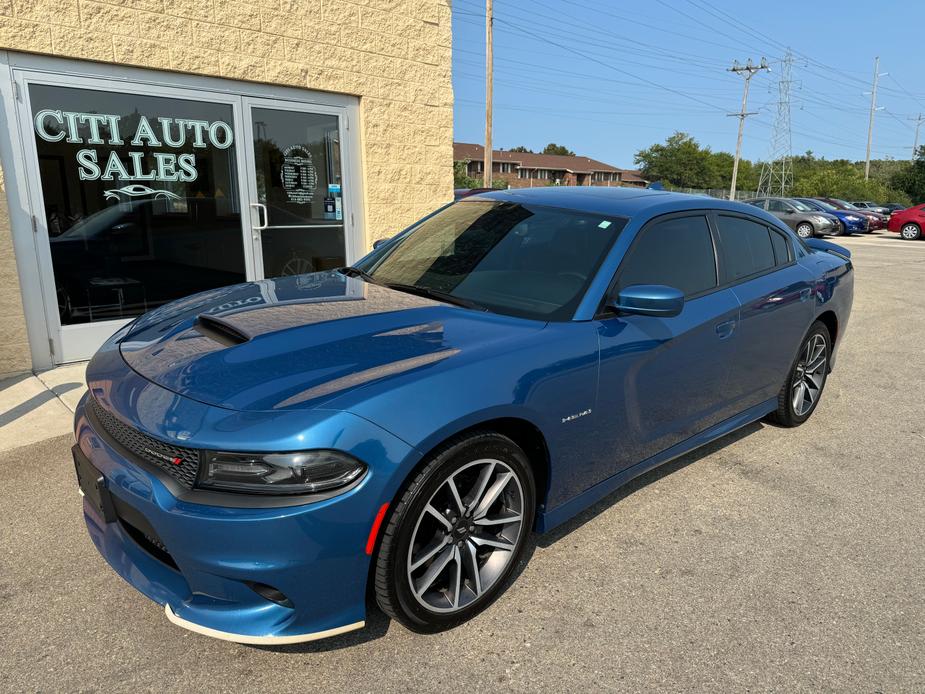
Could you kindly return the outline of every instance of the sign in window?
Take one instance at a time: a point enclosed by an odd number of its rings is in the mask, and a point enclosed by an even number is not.
[[[172,98],[34,84],[29,89],[41,187],[61,323],[67,325],[131,317],[169,301],[199,291],[244,281],[245,274],[235,132],[231,105]]]

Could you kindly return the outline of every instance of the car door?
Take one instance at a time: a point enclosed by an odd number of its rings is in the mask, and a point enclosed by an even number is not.
[[[727,370],[735,355],[739,301],[730,289],[720,288],[714,236],[709,226],[707,213],[685,214],[657,218],[639,232],[615,276],[610,295],[629,285],[660,284],[674,287],[685,293],[685,305],[679,315],[667,318],[635,315],[603,315],[599,317],[600,369],[597,406],[602,456],[606,456],[611,475],[621,471],[723,420],[731,414],[726,398]]]
[[[722,282],[731,288],[741,305],[739,320],[737,350],[729,369],[728,397],[735,403],[735,409],[740,411],[777,396],[795,357],[799,345],[813,318],[812,274],[796,261],[796,247],[792,236],[758,219],[732,212],[716,212],[713,219],[718,236],[721,260]]]
[[[782,221],[790,227],[795,229],[799,221],[794,213],[795,209],[783,200],[775,199],[769,199],[768,204],[766,209],[773,215]]]

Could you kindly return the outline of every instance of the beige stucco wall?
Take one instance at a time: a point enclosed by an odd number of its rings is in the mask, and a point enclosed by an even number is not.
[[[360,96],[367,245],[400,229],[452,197],[451,0],[257,0],[250,2],[219,0],[0,0],[0,48],[344,93]],[[0,253],[0,289],[6,294],[17,286],[9,248],[8,217],[0,222]],[[0,374],[19,364],[7,361],[4,343],[0,343]],[[7,303],[0,303],[0,319],[7,315]]]
[[[25,372],[31,369],[31,358],[21,298],[19,281],[13,249],[7,199],[3,184],[3,176],[0,170],[0,379],[12,375]]]

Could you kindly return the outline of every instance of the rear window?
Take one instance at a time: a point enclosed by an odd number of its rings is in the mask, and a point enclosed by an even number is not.
[[[771,269],[776,265],[775,251],[771,238],[772,231],[765,225],[742,218],[720,215],[718,219],[718,231],[723,246],[724,272],[726,282],[733,281]]]

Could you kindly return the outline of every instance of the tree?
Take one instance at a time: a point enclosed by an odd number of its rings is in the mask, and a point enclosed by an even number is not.
[[[794,185],[793,194],[800,196],[820,196],[851,200],[863,200],[907,202],[908,198],[903,186],[898,184],[895,179],[909,166],[894,162],[880,161],[876,167],[872,166],[872,177],[865,181],[863,174],[863,162],[855,162],[845,159],[828,160],[815,157],[811,151],[793,158]],[[891,171],[892,175],[887,175],[886,171]]]
[[[553,155],[575,156],[575,153],[564,146],[554,143],[550,143],[543,149],[542,154]]]
[[[468,175],[468,168],[469,160],[454,162],[454,188],[463,188],[465,189],[481,187],[481,179],[473,178]]]
[[[678,187],[695,188],[709,188],[714,181],[715,170],[711,163],[711,150],[700,146],[689,134],[678,131],[666,139],[665,144],[657,144],[636,153],[634,160],[641,169],[644,178],[653,181],[662,181]]]
[[[524,146],[520,145],[507,150],[510,152],[523,153],[535,153],[530,149]]]
[[[915,153],[913,162],[902,169],[894,173],[890,181],[891,186],[902,191],[915,204],[925,202],[925,146],[921,146]]]
[[[454,188],[468,189],[484,187],[483,178],[470,177],[468,174],[468,165],[470,160],[458,161],[454,163]],[[499,177],[500,178],[493,178],[492,184],[492,188],[497,189],[506,189],[509,185],[507,181]]]

